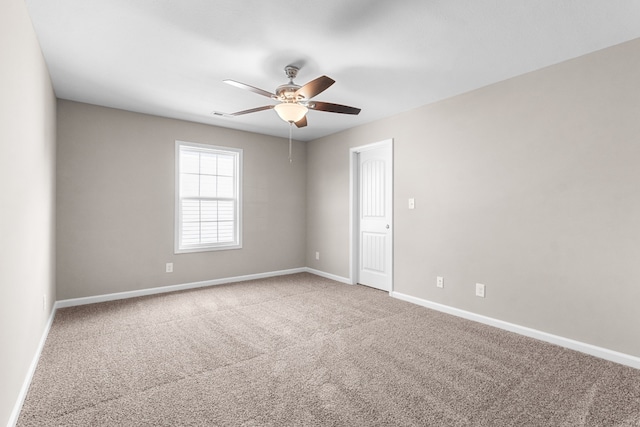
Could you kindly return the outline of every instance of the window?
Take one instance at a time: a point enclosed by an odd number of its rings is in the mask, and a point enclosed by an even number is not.
[[[175,252],[180,253],[241,248],[241,196],[242,150],[239,149],[176,141],[176,211]]]

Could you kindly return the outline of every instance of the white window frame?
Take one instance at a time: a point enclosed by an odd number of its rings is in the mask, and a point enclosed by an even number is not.
[[[226,147],[197,143],[175,140],[175,223],[174,250],[175,254],[211,251],[239,249],[242,248],[242,181],[243,149]],[[221,153],[235,156],[235,199],[235,234],[236,238],[234,242],[230,243],[203,243],[195,245],[181,245],[182,235],[182,224],[180,182],[180,151],[181,147],[187,147],[199,151],[213,153]],[[215,200],[219,198],[206,198],[202,197],[199,199]]]

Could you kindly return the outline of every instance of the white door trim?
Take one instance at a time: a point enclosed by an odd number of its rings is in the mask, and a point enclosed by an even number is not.
[[[357,284],[358,276],[359,244],[359,184],[358,180],[359,158],[359,153],[365,150],[377,148],[387,145],[391,145],[392,157],[392,173],[391,180],[392,194],[391,196],[393,201],[393,139],[389,139],[352,148],[349,151],[349,163],[350,167],[349,182],[349,195],[350,213],[349,231],[350,237],[349,242],[349,256],[350,254],[349,268],[350,280],[351,284]],[[393,268],[394,263],[393,258],[393,238],[394,234],[393,213],[393,202],[392,202],[391,247],[391,266],[390,270],[391,280],[390,293],[394,291]]]

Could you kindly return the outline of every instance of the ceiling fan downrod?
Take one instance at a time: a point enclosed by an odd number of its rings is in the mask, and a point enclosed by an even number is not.
[[[297,76],[298,71],[299,73],[299,68],[292,65],[289,65],[285,67],[285,72],[290,81],[290,83],[293,83],[293,78],[294,80]]]

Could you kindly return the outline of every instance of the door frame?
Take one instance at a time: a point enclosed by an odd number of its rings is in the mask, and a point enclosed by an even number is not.
[[[389,293],[391,294],[394,290],[394,248],[393,244],[394,240],[394,210],[393,206],[394,182],[393,178],[394,172],[394,167],[393,138],[373,143],[351,148],[349,151],[349,163],[350,167],[349,182],[349,200],[350,212],[349,233],[350,237],[349,242],[349,271],[350,275],[349,279],[351,284],[357,284],[359,275],[358,271],[360,255],[359,228],[360,223],[359,206],[359,153],[365,150],[378,148],[386,146],[391,146],[391,186],[392,190],[391,195],[391,229],[390,233],[391,255],[390,269],[389,271],[391,284]]]

